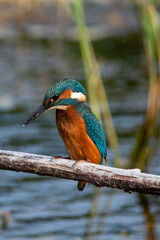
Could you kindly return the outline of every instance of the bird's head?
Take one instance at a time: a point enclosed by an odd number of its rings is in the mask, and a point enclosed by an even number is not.
[[[32,115],[25,123],[23,126],[27,125],[28,124],[35,119],[40,116],[43,112],[47,110],[54,109],[66,110],[68,107],[69,106],[73,105],[79,102],[86,102],[86,92],[82,85],[77,81],[72,79],[64,79],[51,86],[47,91],[45,95],[42,103],[38,108]]]

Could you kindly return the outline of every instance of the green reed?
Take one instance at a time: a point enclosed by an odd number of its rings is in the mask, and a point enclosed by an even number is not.
[[[74,0],[71,5],[67,5],[64,0],[63,3],[65,7],[69,14],[76,23],[79,39],[80,46],[82,57],[84,68],[89,99],[90,104],[95,114],[101,119],[101,115],[100,110],[101,110],[104,123],[108,136],[109,141],[114,154],[114,165],[119,167],[120,163],[120,152],[118,140],[116,132],[114,126],[109,106],[107,95],[104,88],[103,81],[101,77],[98,63],[88,33],[84,15],[84,9],[82,0]]]
[[[134,3],[138,12],[142,30],[142,38],[144,47],[144,51],[146,62],[146,69],[148,69],[148,81],[149,79],[148,88],[148,101],[147,106],[144,123],[137,132],[135,144],[131,153],[130,164],[131,167],[137,167],[142,169],[146,168],[147,164],[151,159],[158,147],[158,139],[160,136],[160,127],[158,122],[159,108],[160,82],[160,38],[158,17],[158,13],[156,7],[155,1],[151,0],[142,0],[144,1],[133,0]],[[155,228],[155,217],[151,212],[149,199],[147,195],[138,194],[138,197],[143,210],[146,221],[146,238],[149,240],[156,239]]]
[[[143,44],[144,44],[144,50],[146,62],[146,67],[148,70],[148,77],[149,81],[148,88],[148,102],[147,106],[145,119],[144,123],[138,131],[135,144],[131,153],[131,161],[130,163],[131,167],[138,167],[142,169],[144,168],[146,164],[150,159],[157,147],[157,140],[159,136],[158,114],[159,114],[158,100],[160,92],[160,35],[159,30],[158,15],[155,3],[153,0],[145,0],[141,1],[135,0],[134,3],[135,4],[139,14],[139,18],[141,23]]]

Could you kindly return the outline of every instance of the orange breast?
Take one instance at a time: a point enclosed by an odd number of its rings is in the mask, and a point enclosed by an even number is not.
[[[62,137],[64,143],[71,158],[75,160],[88,160],[88,161],[96,164],[100,164],[101,162],[101,156],[99,151],[97,147],[93,142],[89,136],[88,136],[84,120],[83,119],[77,112],[75,108],[71,106],[66,109],[68,110],[56,110],[56,120],[57,128],[61,137]]]

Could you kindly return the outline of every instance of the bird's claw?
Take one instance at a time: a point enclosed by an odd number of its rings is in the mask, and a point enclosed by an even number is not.
[[[85,162],[90,162],[87,160],[78,160],[74,162],[72,166],[74,168],[75,168],[77,164]]]
[[[58,159],[63,158],[65,157],[59,156],[53,156],[52,159]]]
[[[50,163],[56,159],[63,158],[62,156],[52,156],[49,162],[50,162]]]
[[[49,161],[49,163],[53,163],[52,162],[55,158],[56,157],[52,156]]]

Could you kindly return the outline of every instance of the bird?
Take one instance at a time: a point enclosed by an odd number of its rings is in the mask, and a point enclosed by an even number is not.
[[[86,102],[86,92],[84,88],[81,83],[73,79],[69,78],[66,78],[57,82],[49,88],[44,96],[42,103],[26,122],[23,126],[25,126],[38,117],[47,110],[56,109],[56,124],[59,134],[61,137],[67,150],[69,155],[68,159],[76,160],[75,165],[82,161],[97,164],[102,164],[104,158],[106,161],[107,153],[104,132],[101,123],[89,106]],[[77,187],[79,191],[83,190],[86,184],[84,181],[78,181]]]

